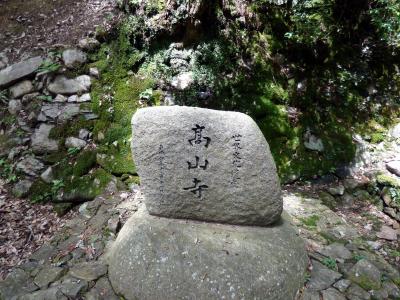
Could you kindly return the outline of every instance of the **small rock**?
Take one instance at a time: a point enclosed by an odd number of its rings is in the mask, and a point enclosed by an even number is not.
[[[32,75],[40,66],[43,63],[43,59],[40,57],[34,57],[29,59],[12,65],[0,71],[0,88],[5,87],[25,77]]]
[[[97,39],[93,38],[84,38],[80,40],[79,40],[78,44],[79,48],[84,49],[82,50],[92,51],[99,47],[100,43]]]
[[[322,294],[322,299],[325,300],[346,300],[346,297],[343,295],[337,290],[333,288],[328,288],[328,289],[321,292]]]
[[[367,243],[371,248],[371,249],[375,250],[379,250],[382,246],[382,244],[378,241],[367,241]]]
[[[57,94],[53,101],[54,102],[58,102],[62,103],[67,101],[67,98],[64,96],[60,94]]]
[[[56,94],[62,94],[66,95],[79,94],[89,91],[91,84],[91,78],[87,75],[82,75],[77,77],[73,79],[69,79],[63,75],[59,75],[48,85],[48,89],[51,93]]]
[[[389,297],[392,297],[389,299],[400,299],[400,290],[398,286],[392,282],[385,281],[383,284],[383,288],[382,289],[387,293]]]
[[[73,96],[69,96],[67,100],[67,102],[72,103],[77,102],[78,100],[78,96],[76,95],[71,95]]]
[[[354,203],[354,197],[351,195],[347,193],[346,193],[341,197],[343,206],[348,207],[352,206]]]
[[[312,134],[310,130],[308,129],[305,134],[304,139],[305,139],[304,144],[305,148],[314,151],[323,152],[324,148],[324,146],[322,140],[316,136]]]
[[[40,176],[43,181],[47,183],[51,183],[54,179],[53,171],[52,167],[48,167]]]
[[[65,142],[66,149],[67,148],[76,148],[81,149],[85,147],[87,143],[87,142],[81,139],[73,137],[68,137]]]
[[[19,198],[23,198],[27,196],[29,192],[29,190],[32,185],[32,181],[28,180],[24,179],[26,180],[21,180],[17,182],[14,186],[12,191],[13,195]]]
[[[180,74],[172,79],[171,84],[173,87],[179,90],[184,90],[188,88],[194,81],[193,76],[193,72],[186,72],[181,74]]]
[[[85,53],[79,50],[75,49],[67,49],[62,53],[62,57],[65,65],[68,68],[73,68],[78,67],[83,64],[87,61],[87,57]]]
[[[311,290],[306,288],[302,294],[301,300],[320,300],[320,296],[318,291]]]
[[[80,108],[79,104],[66,104],[68,105],[63,106],[59,112],[58,120],[62,123],[71,119],[80,114]]]
[[[19,296],[29,293],[33,292],[39,288],[33,283],[33,282],[29,274],[21,269],[16,268],[7,276],[5,280],[0,281],[0,299],[15,299]]]
[[[27,156],[17,163],[16,168],[19,171],[31,176],[37,176],[37,173],[41,171],[44,167],[44,164],[33,156]]]
[[[89,219],[94,215],[88,210],[87,205],[88,207],[88,202],[86,202],[81,205],[80,206],[78,210],[81,215],[88,219]]]
[[[384,210],[385,213],[391,217],[395,219],[396,219],[396,210],[394,208],[390,207],[385,207]]]
[[[369,293],[356,284],[352,284],[348,289],[346,292],[346,295],[349,300],[367,300],[371,299],[371,297]]]
[[[119,216],[114,216],[108,220],[107,225],[107,226],[111,233],[117,234],[121,226],[121,225],[120,221]]]
[[[23,104],[27,104],[31,101],[38,97],[39,95],[40,97],[40,93],[36,92],[32,93],[30,93],[23,96],[22,98],[22,102]]]
[[[24,80],[10,87],[9,91],[11,99],[12,98],[18,98],[26,94],[31,93],[34,89],[34,88],[31,81],[29,80]]]
[[[89,93],[86,93],[84,94],[77,99],[77,102],[89,102],[91,101],[91,97]]]
[[[390,188],[386,186],[382,189],[381,196],[384,202],[387,206],[391,206],[390,205],[392,201],[391,193],[390,192]]]
[[[99,118],[100,117],[96,114],[92,113],[85,113],[84,115],[84,119],[87,120],[94,120]]]
[[[387,170],[394,174],[398,176],[400,176],[400,161],[396,160],[398,161],[392,161],[387,163],[386,166]]]
[[[120,300],[121,298],[116,295],[107,277],[102,277],[97,281],[95,285],[89,292],[85,294],[85,299],[88,300]]]
[[[34,153],[41,154],[58,151],[58,145],[57,141],[49,138],[49,136],[51,129],[55,126],[46,124],[41,124],[38,129],[36,129],[31,138],[31,146]]]
[[[352,253],[342,244],[338,243],[334,243],[324,247],[318,251],[321,254],[327,257],[330,257],[336,259],[344,259],[344,260],[352,258]]]
[[[60,289],[63,294],[71,299],[78,299],[78,296],[85,291],[88,287],[88,283],[84,280],[77,279],[73,278],[68,278],[63,280],[60,286]]]
[[[400,123],[397,124],[397,125],[393,127],[390,131],[391,136],[396,139],[399,138],[400,138]]]
[[[385,225],[384,224],[381,228],[380,233],[379,231],[376,235],[378,238],[395,241],[396,239],[397,241],[397,231]]]
[[[21,100],[17,100],[13,99],[9,101],[8,105],[8,109],[9,113],[13,115],[17,115],[21,110],[22,109],[22,105]]]
[[[4,52],[1,52],[0,55],[0,70],[5,68],[6,66],[7,68],[8,62],[8,58]]]
[[[97,78],[101,77],[100,76],[100,74],[98,68],[94,67],[93,67],[89,69],[89,74],[94,77]]]
[[[340,280],[333,285],[333,286],[341,292],[345,292],[347,288],[351,285],[351,281],[346,279],[341,279],[343,280]]]
[[[344,186],[340,184],[340,185],[333,187],[328,188],[328,192],[333,196],[341,196],[343,195],[345,190]]]
[[[49,284],[61,278],[65,271],[66,270],[60,267],[46,266],[41,269],[41,270],[37,275],[34,280],[34,283],[41,288],[46,288],[50,285]]]
[[[381,280],[382,274],[378,268],[377,268],[371,263],[366,259],[361,259],[351,268],[348,275],[350,280],[356,283],[362,287],[367,290],[376,289],[374,290],[380,289],[381,285]]]
[[[88,140],[90,136],[91,132],[86,129],[82,128],[84,129],[80,129],[79,132],[79,139],[84,140]]]
[[[350,190],[351,191],[356,189],[361,188],[367,185],[370,181],[367,177],[362,177],[364,178],[348,178],[343,181],[344,186],[346,190]]]
[[[100,277],[107,273],[107,267],[106,265],[99,262],[83,262],[85,263],[81,263],[74,266],[70,269],[70,275],[79,279],[84,279],[82,280],[90,281],[95,280]]]
[[[18,300],[68,300],[68,298],[63,295],[61,291],[58,287],[50,287],[50,288],[42,290],[36,291],[36,292],[24,295],[18,298]]]
[[[307,285],[308,288],[313,290],[317,290],[318,291],[323,290],[329,287],[339,279],[343,276],[339,273],[335,271],[329,269],[317,261],[313,260],[312,261],[313,268],[311,273],[311,277]]]

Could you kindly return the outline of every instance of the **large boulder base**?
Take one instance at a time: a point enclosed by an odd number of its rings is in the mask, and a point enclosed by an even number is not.
[[[286,300],[294,299],[296,292],[304,283],[306,267],[308,261],[303,241],[297,235],[286,214],[273,227],[256,227],[228,225],[162,218],[149,215],[145,209],[139,209],[138,213],[131,217],[122,229],[109,255],[109,277],[115,292],[128,300],[141,299],[262,299]]]
[[[133,133],[132,144],[133,156],[141,181],[149,214],[167,217],[211,221],[233,224],[265,226],[277,220],[282,212],[282,202],[280,186],[275,164],[264,136],[253,120],[243,113],[210,110],[200,108],[176,106],[172,107],[153,107],[138,110],[132,118],[132,127]]]

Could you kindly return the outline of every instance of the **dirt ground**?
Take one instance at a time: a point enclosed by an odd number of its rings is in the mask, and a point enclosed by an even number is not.
[[[94,35],[96,32],[101,32],[109,30],[119,19],[120,13],[117,8],[114,0],[0,0],[0,52],[4,52],[9,59],[9,63],[13,63],[35,55],[43,53],[52,48],[62,48],[65,46],[77,45],[78,40],[86,36]]]

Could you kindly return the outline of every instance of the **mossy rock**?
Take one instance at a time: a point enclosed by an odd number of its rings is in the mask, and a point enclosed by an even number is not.
[[[93,200],[96,196],[102,193],[107,185],[112,179],[112,175],[111,175],[103,169],[100,168],[95,170],[90,174],[82,176],[77,177],[73,176],[69,178],[65,181],[65,186],[62,191],[61,202],[73,202],[73,203]]]
[[[37,203],[45,202],[53,200],[52,199],[52,193],[51,189],[52,185],[43,181],[39,178],[40,179],[35,180],[31,186],[29,190],[29,197],[32,202]]]
[[[393,176],[385,174],[378,174],[376,178],[377,182],[382,185],[386,186],[390,186],[396,188],[400,188],[400,180],[396,178]]]
[[[97,154],[97,163],[106,170],[112,174],[119,176],[126,174],[136,175],[136,169],[130,152],[126,153],[103,154]]]
[[[55,203],[53,206],[54,211],[58,214],[57,215],[61,217],[62,216],[66,214],[74,205],[73,203]]]

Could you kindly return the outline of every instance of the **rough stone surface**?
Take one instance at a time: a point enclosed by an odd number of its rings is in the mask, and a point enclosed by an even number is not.
[[[100,46],[100,42],[97,39],[93,38],[84,38],[80,40],[79,40],[78,44],[79,48],[90,51],[94,50],[98,47]]]
[[[321,249],[319,252],[320,253],[327,257],[330,257],[336,259],[349,259],[352,257],[352,253],[342,244],[338,243],[333,243]]]
[[[32,149],[35,153],[40,154],[59,151],[58,150],[58,144],[56,140],[49,139],[49,135],[50,131],[54,126],[54,125],[45,124],[41,124],[35,131],[31,138],[31,145]]]
[[[397,161],[393,161],[389,162],[386,164],[386,168],[392,173],[398,176],[400,176],[400,162],[398,159]]]
[[[191,72],[186,72],[181,74],[180,74],[172,79],[171,85],[175,88],[179,90],[184,90],[188,88],[193,82],[193,73]]]
[[[351,285],[351,281],[347,279],[344,279],[340,280],[333,285],[333,286],[341,292],[345,292],[347,288]]]
[[[5,68],[6,66],[7,68],[8,63],[8,59],[7,55],[3,52],[1,52],[0,55],[0,70]]]
[[[78,264],[73,267],[70,271],[70,275],[76,278],[84,280],[89,281],[95,280],[100,277],[107,273],[107,267],[105,264],[98,262],[87,262],[89,263],[83,262],[85,263]]]
[[[114,290],[126,299],[225,299],[272,299],[281,300],[294,299],[297,290],[303,285],[307,259],[303,242],[297,236],[285,214],[279,223],[271,227],[256,227],[227,225],[162,218],[151,216],[141,208],[134,216],[130,218],[122,229],[109,256],[109,277]]]
[[[78,279],[72,278],[67,278],[62,281],[62,283],[60,289],[63,294],[71,299],[77,299],[79,294],[80,294],[85,291],[88,287],[88,283],[86,281]]]
[[[346,300],[345,296],[343,296],[340,292],[333,288],[330,288],[321,292],[323,300]]]
[[[385,225],[383,225],[380,231],[376,234],[378,238],[389,240],[393,240],[393,241],[397,240],[397,231]]]
[[[381,286],[381,281],[382,273],[371,263],[367,259],[362,259],[355,264],[352,268],[349,273],[349,277],[352,281],[356,283],[362,287],[369,289],[379,289]]]
[[[313,267],[311,275],[311,278],[307,285],[308,288],[314,290],[320,291],[328,288],[339,279],[343,276],[339,273],[335,271],[329,269],[317,261],[313,260],[312,263]]]
[[[19,171],[31,176],[37,176],[40,171],[44,168],[44,164],[33,156],[27,156],[17,163],[16,168]]]
[[[58,75],[48,86],[48,90],[53,93],[56,94],[72,95],[73,94],[81,94],[89,91],[91,85],[91,81],[89,76],[85,75],[79,76],[74,79],[69,79],[63,75]]]
[[[324,147],[323,143],[321,139],[314,135],[308,130],[305,134],[304,139],[304,144],[305,148],[314,151],[322,152],[324,151]]]
[[[51,183],[54,179],[53,171],[52,167],[48,167],[40,176],[43,181],[47,183]]]
[[[65,146],[68,148],[76,148],[81,149],[85,147],[87,143],[87,142],[81,139],[73,137],[68,137],[65,142]]]
[[[27,196],[30,188],[32,185],[32,181],[24,179],[20,181],[15,184],[12,191],[13,193],[16,197],[20,197],[22,198]]]
[[[36,276],[34,280],[34,283],[41,288],[46,288],[50,285],[49,284],[57,280],[61,277],[65,270],[63,268],[59,267],[44,267]]]
[[[24,294],[37,290],[38,288],[32,281],[29,275],[24,271],[20,269],[16,269],[9,274],[5,281],[0,281],[0,299],[12,299]]]
[[[116,295],[115,294],[108,279],[104,277],[103,277],[98,280],[93,288],[89,292],[85,294],[85,299],[88,300],[120,300],[121,298]]]
[[[63,50],[62,56],[65,66],[69,68],[73,68],[78,67],[86,62],[87,58],[86,54],[83,52],[79,50],[75,49],[68,49],[64,51]]]
[[[234,224],[267,225],[278,219],[282,210],[282,197],[274,161],[270,153],[268,144],[254,121],[245,114],[176,106],[174,107],[156,107],[141,109],[133,116],[132,123],[133,134],[132,143],[133,156],[140,176],[148,209],[150,214],[168,217],[194,219]]]
[[[355,284],[352,284],[348,289],[346,293],[346,297],[350,300],[367,300],[371,299],[371,297],[369,293],[361,288],[361,287]]]
[[[22,108],[22,104],[20,100],[17,100],[13,99],[9,101],[8,105],[8,109],[9,113],[13,115],[17,115],[21,110]]]
[[[31,81],[29,80],[24,80],[20,82],[11,87],[10,87],[9,91],[11,99],[12,98],[18,98],[26,94],[31,93],[34,89],[34,88]]]
[[[400,123],[397,124],[397,125],[393,127],[390,131],[391,136],[396,139],[399,138],[400,138]]]
[[[12,65],[0,71],[0,88],[5,87],[19,80],[20,79],[33,74],[39,67],[42,64],[43,60],[41,57],[34,57],[24,61],[20,62]]]
[[[18,298],[18,300],[67,300],[68,298],[62,294],[61,290],[57,287],[53,287],[44,290],[40,290],[33,293],[24,295]]]

